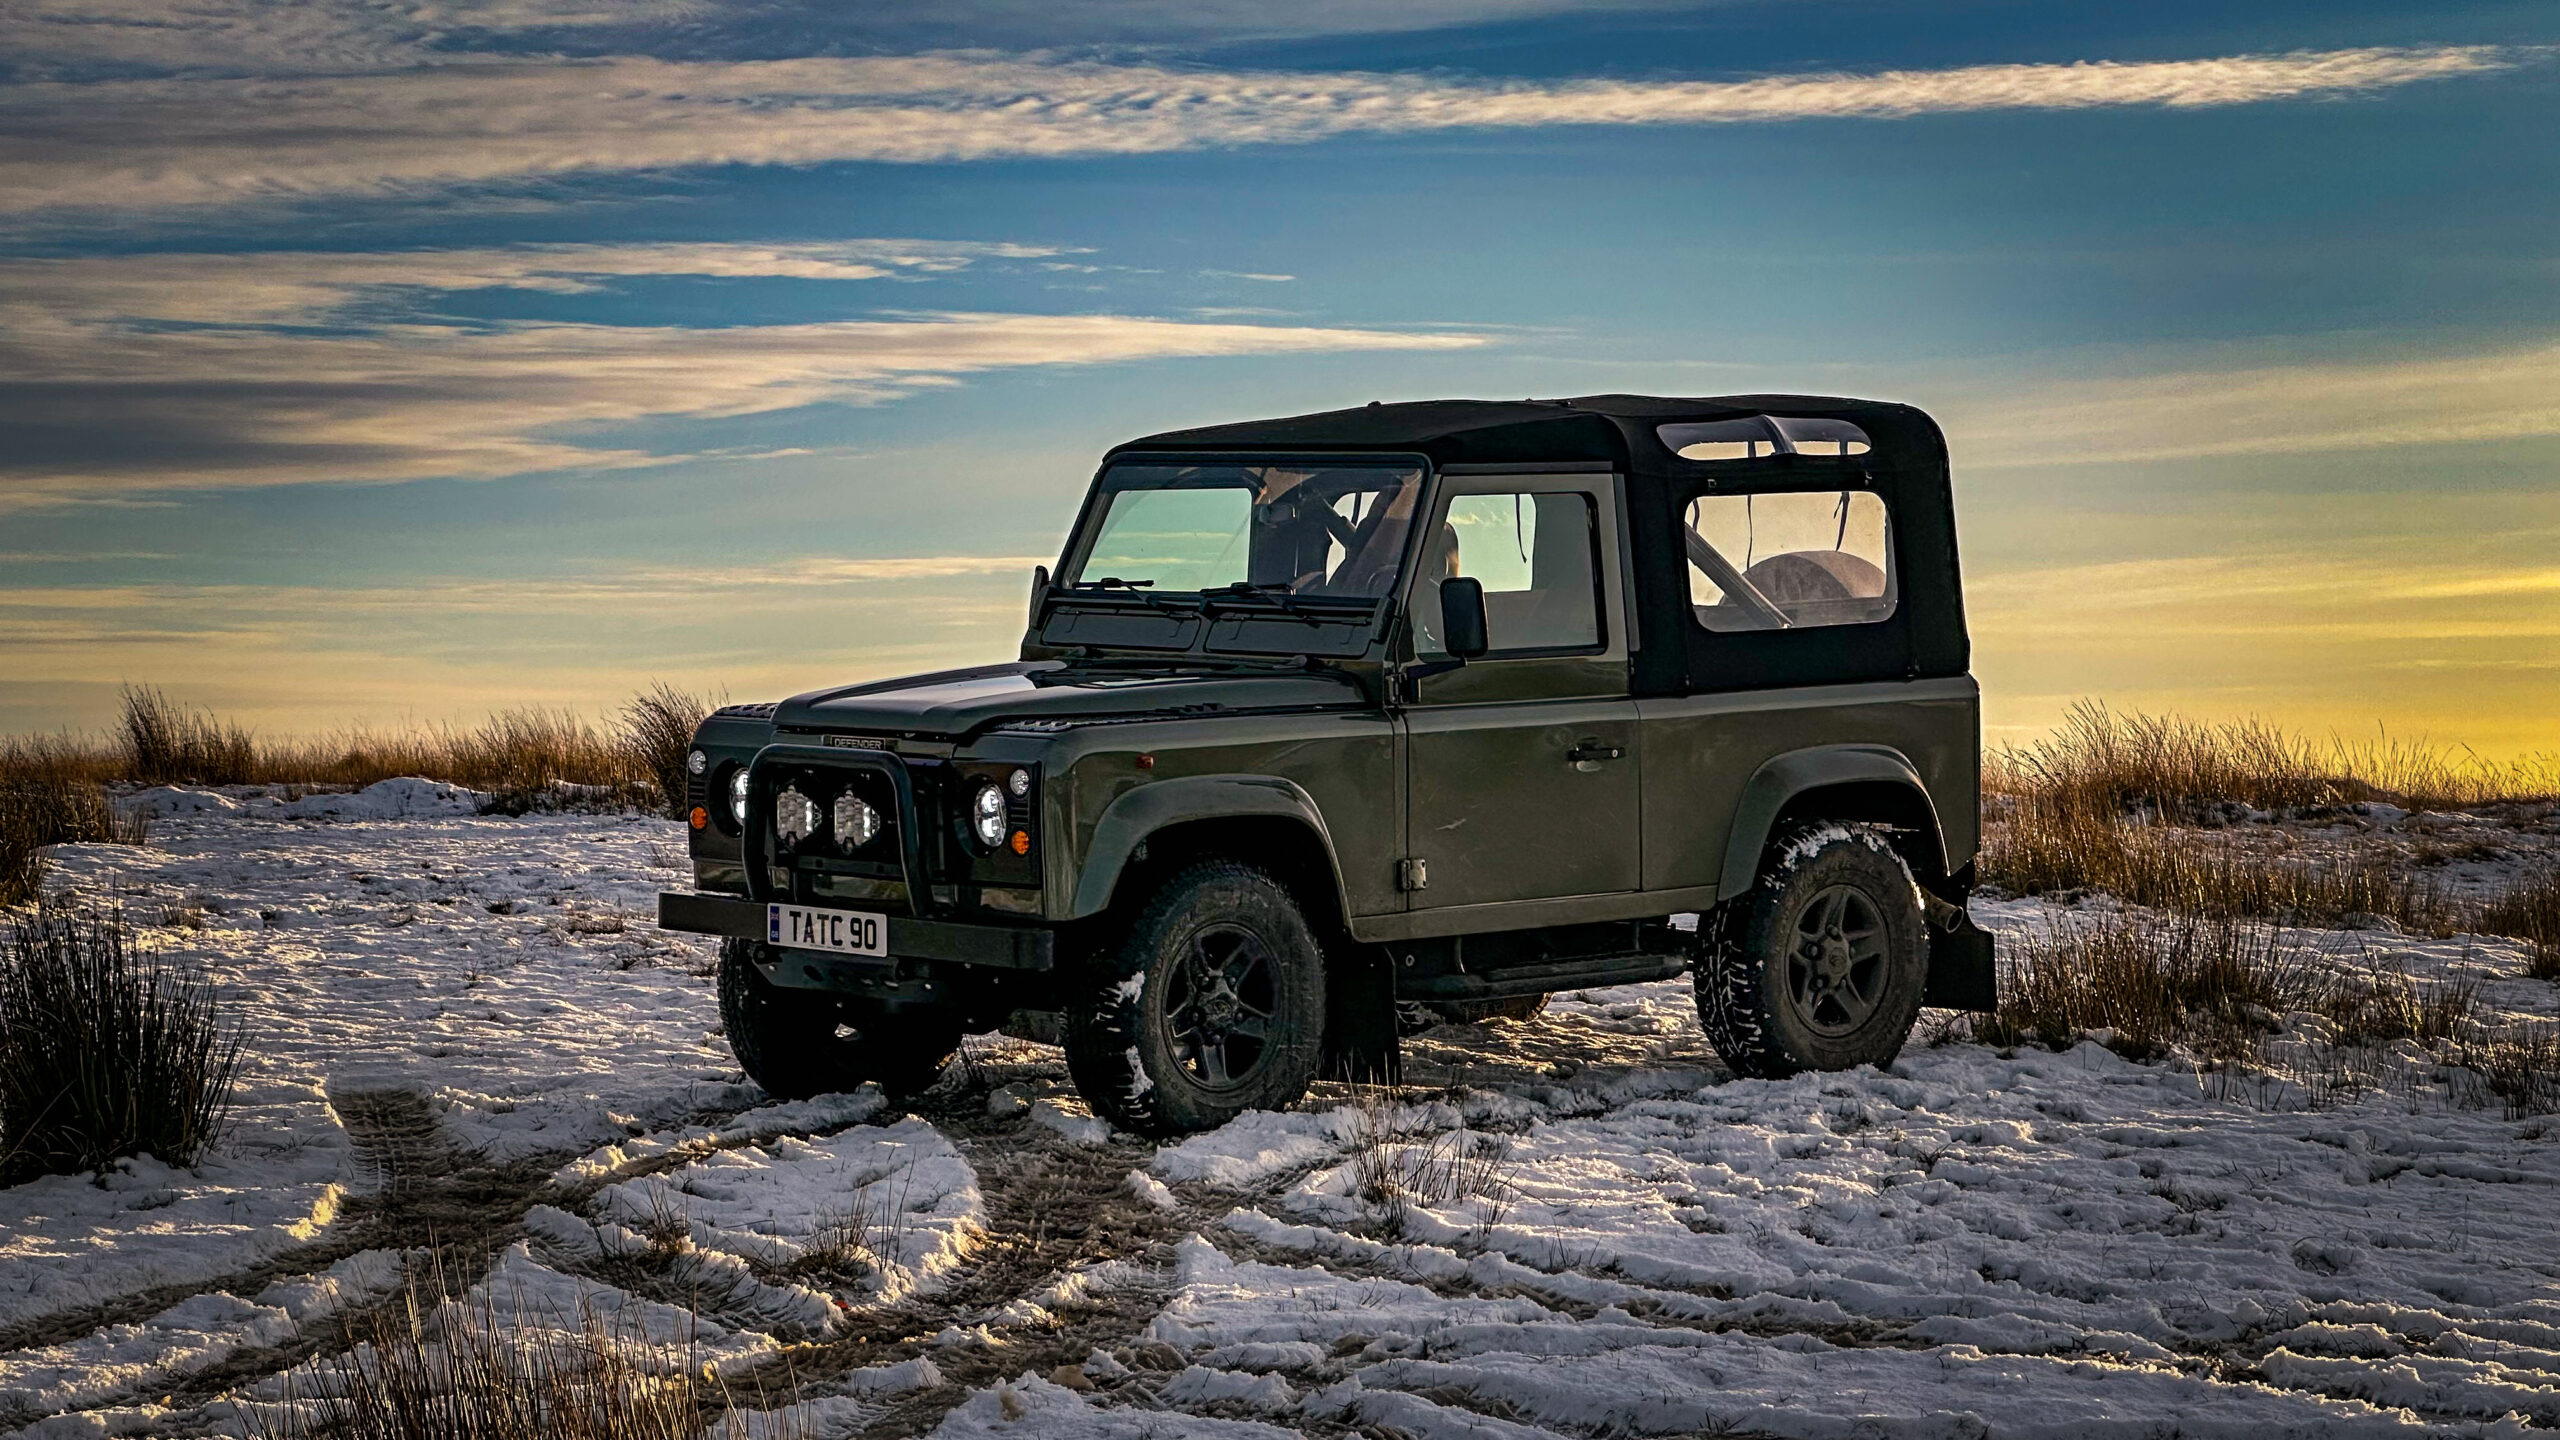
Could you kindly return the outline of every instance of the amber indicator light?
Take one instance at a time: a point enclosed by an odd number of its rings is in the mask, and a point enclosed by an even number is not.
[[[1017,855],[1026,855],[1030,846],[1030,838],[1027,831],[1017,830],[1012,833],[1009,843],[1009,848]]]
[[[1137,756],[1135,762],[1137,768],[1144,770],[1154,769],[1156,762],[1156,757],[1151,753],[1144,753]]]
[[[706,808],[697,805],[690,810],[689,820],[691,827],[696,830],[703,830],[708,824],[708,813]]]

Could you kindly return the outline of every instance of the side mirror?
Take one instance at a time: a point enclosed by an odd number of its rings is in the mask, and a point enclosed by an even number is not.
[[[1035,565],[1030,588],[1029,601],[1029,623],[1035,627],[1040,623],[1042,605],[1050,585],[1050,573],[1045,565]]]
[[[1456,659],[1469,660],[1483,656],[1489,649],[1486,611],[1481,581],[1475,577],[1457,576],[1442,581],[1439,586],[1442,642],[1447,652]]]

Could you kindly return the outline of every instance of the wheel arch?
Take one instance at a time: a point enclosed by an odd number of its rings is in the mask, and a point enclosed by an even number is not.
[[[1926,787],[1915,765],[1897,750],[1877,745],[1828,745],[1787,752],[1765,761],[1748,780],[1730,828],[1717,894],[1723,899],[1737,898],[1755,885],[1770,842],[1797,823],[1822,820],[1883,825],[1917,881],[1933,892],[1944,887],[1948,874],[1944,833]]]
[[[1128,898],[1123,892],[1129,879],[1208,857],[1233,859],[1268,869],[1293,891],[1320,930],[1341,930],[1346,924],[1339,859],[1319,808],[1303,788],[1284,778],[1245,774],[1182,777],[1141,786],[1118,797],[1102,814],[1079,866],[1069,919],[1098,916]]]

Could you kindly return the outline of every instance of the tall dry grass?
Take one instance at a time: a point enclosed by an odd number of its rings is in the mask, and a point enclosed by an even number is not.
[[[787,1413],[766,1416],[751,1430],[745,1410],[731,1408],[732,1397],[684,1354],[588,1312],[572,1317],[551,1316],[523,1306],[504,1312],[491,1300],[437,1302],[438,1289],[411,1289],[402,1307],[373,1314],[350,1328],[348,1347],[307,1362],[283,1378],[283,1402],[241,1406],[243,1431],[252,1440],[682,1440],[744,1440],[750,1433],[776,1440],[801,1440],[811,1432]]]
[[[692,736],[717,702],[702,695],[682,690],[660,679],[628,701],[621,711],[621,735],[634,761],[657,786],[671,818],[684,818],[687,789],[685,762]]]
[[[119,1158],[143,1154],[182,1168],[193,1164],[221,1131],[241,1053],[240,1033],[224,1016],[212,987],[202,977],[137,953],[121,917],[46,902],[15,921],[0,954],[0,1186],[41,1174],[97,1171]]]
[[[2541,1022],[2487,1024],[2478,1015],[2482,987],[2466,977],[2422,982],[2388,960],[2349,966],[2338,953],[2318,954],[2291,943],[2279,928],[2246,921],[2109,909],[2061,916],[2051,929],[2004,947],[2002,992],[1997,1012],[1968,1018],[1972,1037],[1997,1045],[2041,1044],[2060,1051],[2094,1033],[2122,1055],[2149,1061],[2180,1045],[2205,1063],[2223,1098],[2290,1095],[2310,1104],[2334,1103],[2386,1080],[2391,1047],[2412,1041],[2452,1074],[2452,1099],[2473,1108],[2502,1107],[2510,1120],[2560,1112],[2560,1028]],[[2277,1064],[2273,1037],[2298,1033],[2288,1021],[2302,1011],[2326,1019],[2326,1033],[2286,1042],[2294,1053]]]
[[[2143,813],[2179,824],[2219,819],[2222,807],[2232,802],[2263,810],[2302,809],[2358,801],[2383,800],[2417,810],[2560,799],[2560,754],[2509,761],[2490,761],[2465,748],[2391,739],[2316,741],[2255,720],[2216,722],[2114,709],[2086,699],[2071,706],[2053,736],[2024,747],[2004,747],[1985,756],[1984,787],[1988,793],[2037,799],[2103,814]]]
[[[2324,992],[2324,983],[2302,957],[2285,946],[2280,930],[2188,913],[2159,918],[2135,912],[2104,911],[2060,918],[2048,934],[2027,937],[2012,948],[1996,1014],[1975,1028],[1984,1039],[2013,1044],[2031,1039],[2060,1050],[2088,1031],[2112,1031],[2120,1048],[2146,1052],[2177,1041],[2206,1040],[2247,1033],[2258,1023],[2256,1014],[2279,1015],[2311,1006]]]
[[[2533,875],[2482,909],[2477,918],[2478,928],[2483,932],[2525,939],[2529,946],[2529,972],[2539,978],[2560,980],[2560,866],[2549,867]]]
[[[155,687],[127,687],[123,691],[121,720],[125,763],[121,777],[145,785],[181,784],[224,785],[257,783],[258,754],[249,731],[235,724],[226,724],[208,712],[176,703]]]
[[[2560,759],[2489,762],[2466,750],[2393,742],[2315,742],[2255,721],[2214,723],[2128,712],[2086,701],[2071,708],[2056,735],[2030,746],[2005,748],[1986,757],[1984,877],[2015,894],[2098,889],[2130,903],[2214,919],[2255,917],[2323,927],[2374,915],[2416,932],[2443,934],[2459,927],[2525,938],[2560,971],[2560,880],[2538,880],[2489,905],[2458,905],[2434,879],[2378,853],[2311,860],[2261,853],[2224,827],[2232,806],[2299,813],[2356,801],[2385,801],[2410,809],[2539,803],[2560,795]]]
[[[478,725],[439,723],[386,731],[360,727],[305,737],[265,737],[150,687],[128,687],[114,734],[0,740],[0,787],[39,780],[45,785],[278,784],[355,788],[398,776],[419,776],[499,792],[528,792],[565,785],[627,790],[644,784],[662,793],[670,783],[680,795],[684,748],[711,701],[659,681],[601,723],[564,709],[525,707],[500,710]]]
[[[595,798],[680,813],[685,792],[683,760],[693,731],[714,702],[661,681],[634,697],[609,722],[596,723],[567,710],[522,708],[499,711],[477,726],[435,724],[394,731],[353,729],[312,737],[265,737],[151,687],[128,687],[111,736],[0,737],[0,906],[20,905],[38,896],[45,871],[43,848],[64,843],[145,843],[147,819],[112,803],[109,786],[278,784],[353,789],[400,776],[421,776],[494,792],[509,811],[545,807],[571,786]]]
[[[2259,917],[2322,927],[2374,915],[2416,932],[2445,933],[2463,918],[2432,877],[2402,872],[2377,856],[2311,862],[2258,854],[2230,835],[2157,825],[2092,808],[2068,795],[2014,800],[1987,834],[1982,860],[1984,878],[2016,894],[2039,894],[2086,889],[2100,890],[2133,904],[2216,919]]]
[[[43,847],[69,843],[142,844],[148,835],[147,817],[116,808],[85,755],[74,745],[47,739],[0,739],[0,907],[21,904],[37,896],[45,870]]]

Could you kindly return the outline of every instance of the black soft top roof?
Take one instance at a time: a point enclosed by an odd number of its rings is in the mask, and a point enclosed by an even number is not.
[[[1419,451],[1437,464],[1607,461],[1641,474],[1686,474],[1698,467],[1672,453],[1655,434],[1660,424],[1768,414],[1846,419],[1867,432],[1877,451],[1896,457],[1897,466],[1943,464],[1943,439],[1927,414],[1907,405],[1839,397],[1776,394],[1685,398],[1611,394],[1555,400],[1443,400],[1370,404],[1356,408],[1158,433],[1116,446],[1114,452],[1155,450]]]
[[[1161,433],[1116,446],[1111,455],[1151,452],[1420,453],[1437,465],[1605,462],[1626,477],[1631,562],[1638,578],[1638,620],[1632,682],[1637,695],[1963,675],[1969,663],[1945,441],[1934,420],[1910,405],[1836,397],[1770,394],[1691,398],[1603,395],[1562,400],[1405,402]],[[1710,633],[1690,615],[1683,509],[1701,496],[1851,488],[1875,490],[1890,508],[1900,601],[1888,619],[1874,624],[1764,632]],[[1658,426],[1762,416],[1848,421],[1869,437],[1866,454],[1778,454],[1743,460],[1682,458],[1661,441]]]

